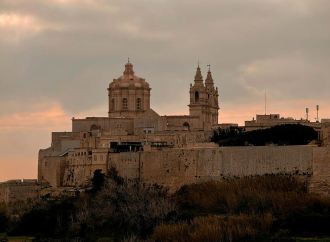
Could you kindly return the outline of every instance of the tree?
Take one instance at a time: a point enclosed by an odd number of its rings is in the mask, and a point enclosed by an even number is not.
[[[104,185],[105,181],[105,174],[103,174],[101,169],[99,169],[94,171],[94,175],[92,179],[91,178],[93,188],[92,191],[94,193],[95,193],[101,190]]]

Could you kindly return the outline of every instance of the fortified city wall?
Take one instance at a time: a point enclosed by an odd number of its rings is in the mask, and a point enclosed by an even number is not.
[[[217,180],[236,177],[255,175],[282,173],[289,175],[303,175],[307,176],[312,174],[313,154],[313,146],[264,146],[262,147],[232,147],[210,148],[182,149],[171,149],[153,152],[149,152],[118,154],[109,159],[108,167],[115,166],[121,175],[128,179],[132,179],[136,178],[150,184],[156,183],[169,188],[172,193],[182,186],[182,185],[212,179]]]
[[[0,203],[3,202],[7,202],[16,200],[21,199],[25,199],[30,196],[32,197],[36,195],[41,188],[48,185],[47,183],[42,183],[42,184],[37,182],[37,179],[23,179],[23,181],[19,179],[17,180],[11,180],[1,183],[0,184]]]
[[[229,147],[207,148],[178,148],[137,152],[107,153],[107,149],[98,149],[98,153],[93,152],[93,156],[86,155],[82,157],[71,156],[65,157],[45,157],[41,159],[42,167],[42,171],[45,180],[49,181],[53,187],[70,186],[78,186],[87,185],[95,170],[100,168],[104,172],[112,166],[116,167],[120,175],[127,179],[137,179],[151,184],[155,183],[169,187],[173,192],[184,184],[213,179],[218,180],[233,177],[238,177],[254,175],[260,175],[268,173],[284,173],[290,175],[312,175],[313,160],[322,155],[314,155],[314,149],[320,149],[313,146],[257,146],[253,147]]]

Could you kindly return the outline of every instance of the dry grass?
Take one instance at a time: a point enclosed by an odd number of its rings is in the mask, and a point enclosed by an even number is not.
[[[313,206],[330,207],[330,199],[313,193],[308,193],[305,184],[292,178],[279,175],[264,175],[266,176],[249,177],[219,181],[213,181],[185,186],[175,194],[175,197],[183,209],[187,208],[189,209],[193,208],[206,211],[211,213],[248,214],[263,214],[270,213],[276,216],[280,216],[292,210],[305,210]]]
[[[255,236],[260,233],[269,233],[273,220],[272,214],[268,214],[264,217],[258,216],[248,216],[244,215],[232,216],[223,216],[223,215],[204,217],[197,217],[192,221],[190,225],[188,223],[184,222],[180,224],[164,225],[156,227],[152,238],[158,241],[196,242],[213,241],[231,241],[238,239],[250,238]]]

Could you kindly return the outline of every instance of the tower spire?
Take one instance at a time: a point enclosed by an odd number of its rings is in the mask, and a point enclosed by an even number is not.
[[[208,73],[207,71],[207,76],[205,82],[205,84],[213,84],[213,80],[212,75],[210,69],[211,64],[210,66],[210,64],[206,66],[210,67],[209,68]]]
[[[195,76],[195,82],[198,81],[203,81],[203,77],[201,73],[201,71],[199,65],[199,63],[197,69]]]

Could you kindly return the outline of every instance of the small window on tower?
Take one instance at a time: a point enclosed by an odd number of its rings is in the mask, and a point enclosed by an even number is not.
[[[195,102],[198,102],[199,100],[199,94],[197,90],[195,93]]]

